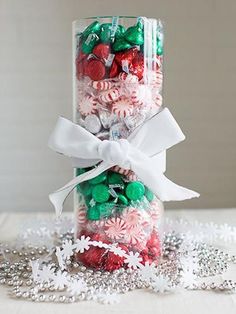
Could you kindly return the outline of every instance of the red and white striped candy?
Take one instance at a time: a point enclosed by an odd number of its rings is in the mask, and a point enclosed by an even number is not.
[[[163,80],[163,73],[159,70],[155,72],[151,72],[153,73],[149,75],[151,75],[151,81],[152,83],[155,87],[156,88],[160,90],[162,88]]]
[[[128,74],[125,72],[120,72],[118,76],[118,79],[124,81],[125,81]]]
[[[88,95],[84,97],[83,98],[79,104],[78,107],[80,114],[86,116],[90,114],[94,114],[96,111],[97,107],[97,103],[94,97],[90,95]]]
[[[132,228],[127,231],[125,235],[125,241],[133,245],[136,245],[142,243],[144,240],[145,236],[142,229],[141,230],[141,226],[138,225],[138,226]]]
[[[80,225],[82,225],[86,223],[87,221],[86,212],[86,208],[87,207],[83,206],[79,208],[78,207],[77,219],[77,223]]]
[[[113,169],[113,171],[126,176],[127,175],[129,174],[130,170],[129,169],[125,169],[118,166],[115,166],[111,168],[112,171]]]
[[[99,95],[99,101],[106,103],[110,103],[117,100],[120,96],[120,89],[118,88],[115,88],[105,91]]]
[[[132,104],[129,99],[125,97],[122,97],[116,101],[112,104],[112,112],[118,116],[120,118],[125,118],[127,116],[131,115],[133,111],[133,107]]]
[[[101,91],[108,90],[112,88],[113,84],[111,81],[92,81],[91,86],[95,89]]]
[[[162,106],[162,95],[158,93],[157,92],[154,96],[153,94],[153,101],[151,105],[151,107],[155,107],[153,108],[157,107],[158,108]]]
[[[137,177],[135,173],[133,171],[129,171],[129,172],[126,176],[129,181],[137,181]]]
[[[131,95],[131,99],[132,103],[136,106],[142,106],[147,104],[147,105],[152,103],[152,92],[149,86],[147,85],[139,85],[132,91]]]
[[[125,83],[132,84],[138,83],[138,77],[137,76],[130,73],[130,74],[127,75],[125,79]]]

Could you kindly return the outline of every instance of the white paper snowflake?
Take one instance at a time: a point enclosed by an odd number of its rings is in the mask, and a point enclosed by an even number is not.
[[[74,251],[75,246],[72,242],[72,240],[65,240],[63,244],[62,245],[62,249],[61,253],[64,259],[68,259],[74,254],[73,249]]]
[[[120,298],[117,294],[111,293],[105,293],[107,294],[103,293],[105,294],[100,294],[98,295],[98,299],[101,303],[106,304],[116,304],[120,302]]]
[[[40,264],[39,260],[30,260],[29,264],[32,270],[32,277],[35,282],[39,281],[38,280],[38,273],[40,265]]]
[[[88,291],[87,290],[87,286],[84,280],[83,279],[79,279],[77,280],[76,279],[72,280],[72,281],[68,283],[68,287],[67,289],[70,293],[72,295],[78,295],[82,292]]]
[[[157,269],[154,263],[150,264],[147,262],[146,261],[145,265],[140,266],[139,274],[140,274],[142,280],[147,281],[151,281],[149,280],[155,279],[157,271]]]
[[[40,282],[49,283],[52,279],[54,276],[55,269],[52,265],[48,264],[50,265],[43,265],[41,269],[38,270],[38,272],[37,281]]]
[[[206,223],[204,227],[205,239],[210,242],[212,242],[217,239],[218,235],[218,226],[212,222],[208,223]]]
[[[75,241],[75,248],[76,252],[83,253],[84,253],[84,251],[89,249],[90,245],[90,237],[85,237],[83,234],[83,236]]]
[[[226,242],[230,242],[232,239],[232,229],[229,225],[225,223],[225,224],[220,225],[219,230],[219,235],[220,239]]]
[[[66,269],[66,266],[65,261],[63,257],[62,252],[60,248],[61,247],[56,247],[56,251],[55,254],[57,258],[60,269],[62,270]]]
[[[236,227],[233,227],[232,232],[232,238],[235,243],[236,241]]]
[[[68,273],[66,271],[62,271],[60,270],[56,272],[52,278],[52,283],[55,289],[64,289],[65,285],[66,287],[68,283]]]
[[[171,290],[170,285],[170,281],[165,276],[161,275],[157,276],[156,277],[153,281],[151,286],[154,291],[156,292],[163,293],[167,291],[169,291]]]
[[[142,259],[137,251],[135,254],[131,251],[131,253],[130,251],[128,256],[127,254],[126,260],[125,258],[124,262],[127,263],[129,268],[137,269],[141,264],[139,263],[143,260]]]
[[[194,284],[196,281],[196,277],[193,273],[192,271],[184,271],[181,278],[181,283],[184,288],[192,289]]]

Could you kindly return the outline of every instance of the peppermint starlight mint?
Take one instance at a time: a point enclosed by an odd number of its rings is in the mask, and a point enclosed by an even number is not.
[[[236,230],[227,225],[217,226],[211,223],[203,225],[196,222],[168,221],[163,219],[163,208],[162,201],[181,200],[199,197],[198,193],[177,185],[165,177],[165,153],[167,149],[183,140],[185,136],[168,109],[162,107],[163,53],[163,28],[160,20],[138,17],[120,17],[116,16],[81,19],[73,23],[73,76],[74,100],[73,121],[60,117],[49,139],[49,146],[57,152],[69,157],[75,170],[75,177],[63,187],[48,196],[55,207],[57,218],[53,221],[39,221],[23,226],[23,230],[14,246],[1,244],[0,282],[11,287],[12,297],[21,298],[33,301],[62,302],[75,302],[85,300],[93,300],[105,303],[119,302],[119,294],[136,289],[151,289],[158,293],[171,292],[177,289],[208,289],[234,292],[236,285],[232,280],[211,281],[204,277],[214,276],[226,272],[230,264],[236,262],[236,258],[219,250],[213,245],[215,240],[236,241]],[[61,217],[64,200],[74,190],[75,217],[73,221]]]

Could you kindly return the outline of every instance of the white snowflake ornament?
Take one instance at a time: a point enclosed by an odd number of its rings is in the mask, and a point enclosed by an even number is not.
[[[62,245],[62,249],[61,253],[64,259],[69,259],[74,253],[73,249],[74,251],[75,246],[72,242],[72,240],[65,240],[63,244]]]
[[[125,258],[124,262],[127,263],[129,268],[131,268],[135,269],[139,268],[142,264],[139,263],[143,260],[142,259],[137,251],[135,254],[131,251],[131,253],[130,251],[128,256],[127,254],[126,260]]]
[[[67,291],[71,293],[70,294],[75,296],[81,294],[79,293],[87,291],[87,285],[83,279],[79,279],[77,280],[76,279],[72,280],[72,281],[68,283]]]
[[[100,294],[98,295],[98,299],[101,303],[106,304],[116,304],[120,302],[120,298],[117,294],[113,293],[105,293],[107,294],[103,293],[105,294]]]
[[[171,290],[170,283],[169,279],[162,275],[158,275],[160,276],[156,276],[156,277],[153,281],[151,286],[154,291],[156,292],[163,293]]]
[[[66,268],[66,266],[65,261],[63,257],[62,252],[60,248],[61,247],[56,247],[56,251],[55,254],[57,258],[58,262],[58,264],[61,270],[67,269]]]
[[[65,288],[68,284],[68,273],[64,271],[59,270],[59,271],[56,272],[58,273],[55,273],[52,279],[52,283],[55,289],[57,289],[61,290]]]
[[[142,280],[150,282],[149,281],[156,278],[157,269],[154,263],[150,264],[148,263],[150,262],[146,262],[144,266],[143,264],[140,268],[139,273]]]
[[[75,243],[75,248],[76,252],[83,253],[84,253],[84,251],[89,249],[90,245],[90,237],[85,237],[84,235],[82,236],[80,237],[82,238],[77,239]]]

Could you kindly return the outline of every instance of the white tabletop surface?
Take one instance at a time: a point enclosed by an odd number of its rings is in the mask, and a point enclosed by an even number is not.
[[[8,296],[6,287],[0,285],[0,314],[36,314],[40,313],[47,314],[70,314],[77,313],[94,314],[106,313],[133,314],[151,314],[149,313],[158,314],[223,314],[236,314],[236,294],[224,294],[205,291],[186,291],[165,295],[160,295],[147,291],[134,291],[121,296],[121,303],[113,305],[104,305],[93,302],[84,302],[68,304],[35,303],[28,301],[16,300],[12,299]],[[203,222],[212,221],[219,224],[226,223],[232,225],[236,225],[236,209],[202,209],[194,210],[170,210],[165,212],[168,217],[182,217],[190,220],[193,219]],[[30,213],[20,213],[14,214],[0,213],[0,241],[11,241],[16,237],[18,229],[22,222],[28,219],[49,217],[54,214]],[[228,279],[236,280],[236,270],[232,269],[227,275]],[[227,244],[230,251],[236,253],[236,248],[235,244],[229,245]]]

